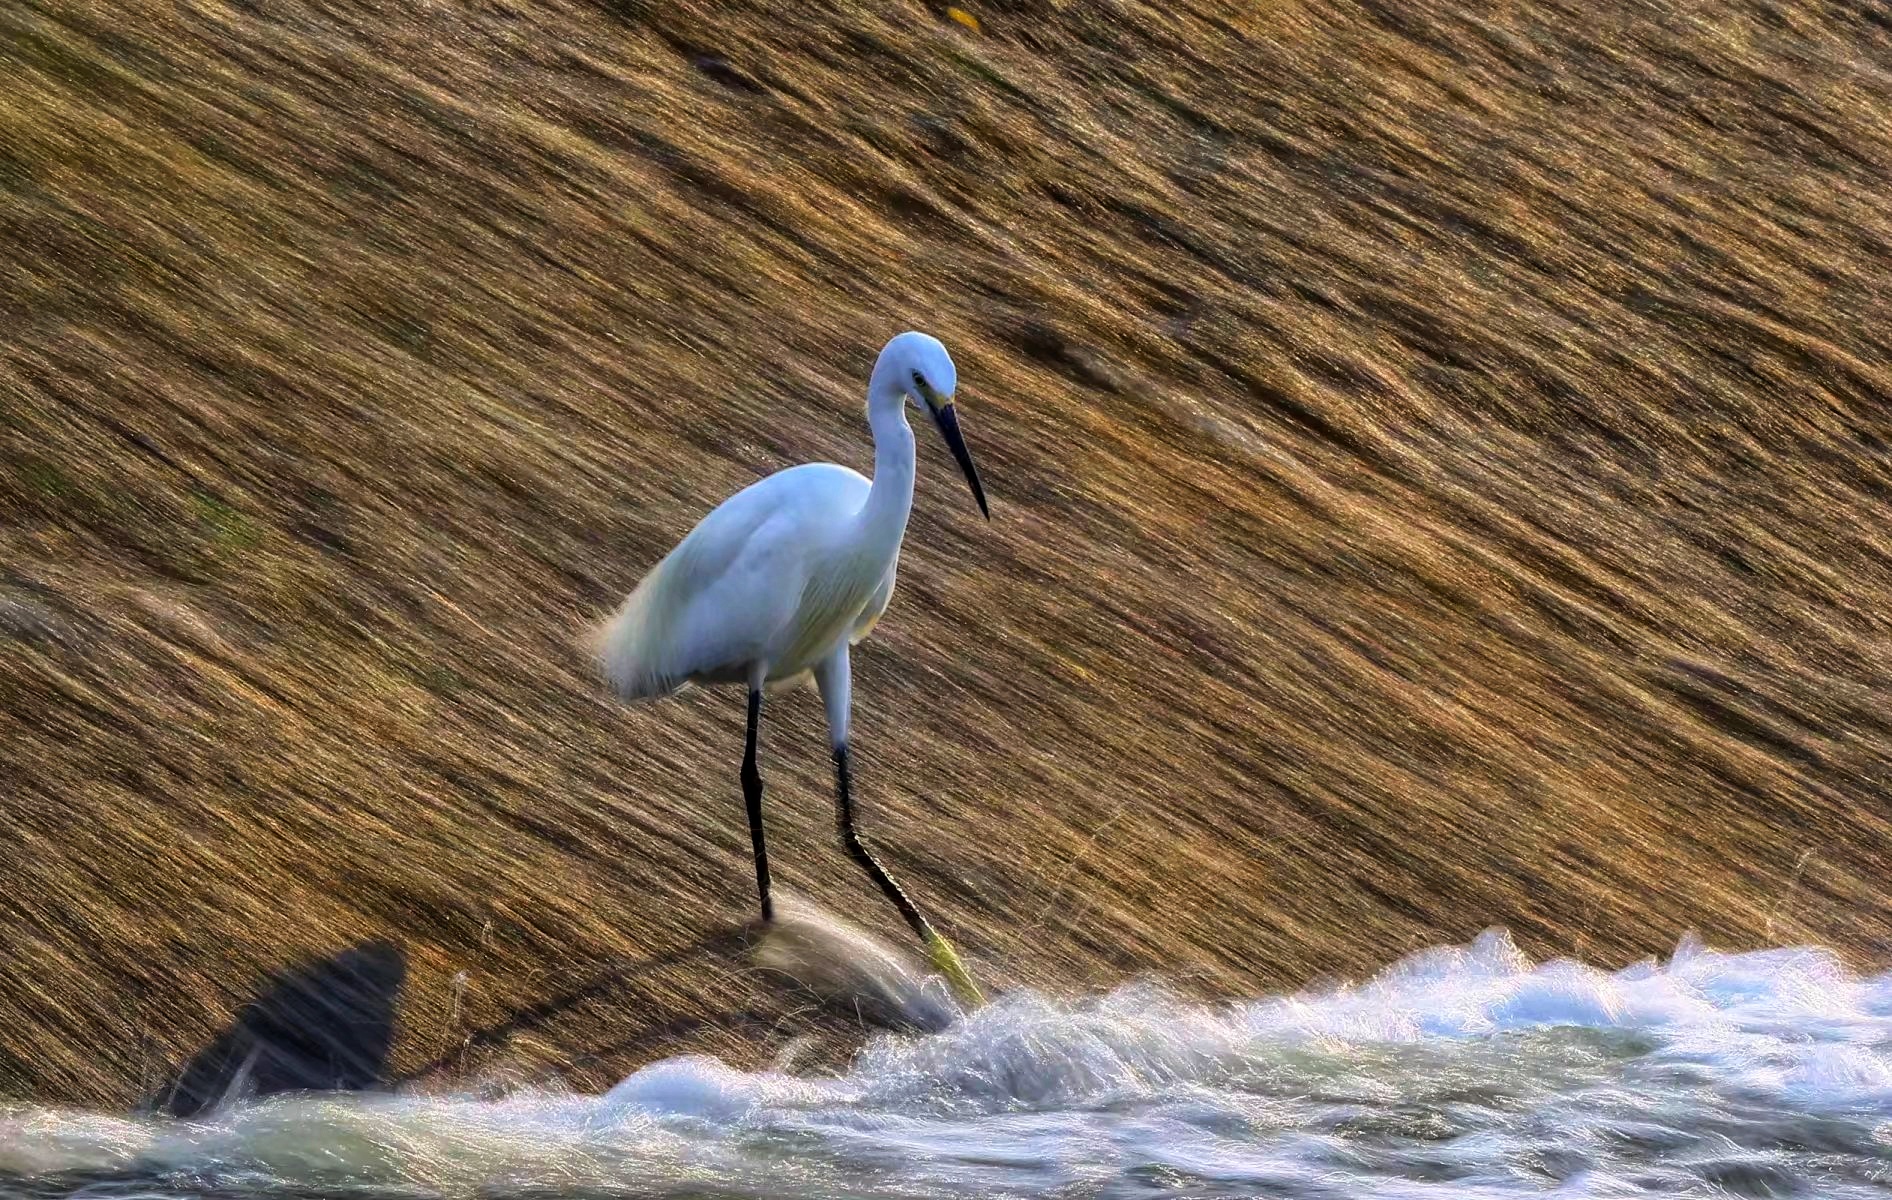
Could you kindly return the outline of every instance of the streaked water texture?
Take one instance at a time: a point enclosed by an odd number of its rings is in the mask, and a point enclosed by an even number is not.
[[[197,1123],[15,1107],[0,1122],[0,1169],[17,1189],[98,1195],[240,1193],[391,1195],[944,1196],[948,1195],[1409,1197],[1582,1196],[1883,1196],[1892,1184],[1892,975],[1855,976],[1827,951],[1802,947],[1724,955],[1685,941],[1669,961],[1609,972],[1566,960],[1532,964],[1497,930],[1471,943],[1418,952],[1358,986],[1211,1007],[1183,1001],[1150,982],[1079,1000],[1015,991],[939,1034],[877,1037],[839,1077],[745,1072],[700,1057],[655,1062],[600,1096],[523,1090],[496,1100],[432,1095],[297,1096],[241,1104]]]

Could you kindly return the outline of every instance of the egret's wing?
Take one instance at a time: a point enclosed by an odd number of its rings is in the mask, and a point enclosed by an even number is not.
[[[717,677],[772,633],[804,587],[805,572],[795,549],[826,523],[859,509],[869,485],[857,472],[826,464],[812,464],[775,473],[738,493],[710,512],[638,585],[615,615],[597,631],[594,648],[609,683],[624,698],[657,697],[675,690],[694,677]]]
[[[593,646],[607,681],[622,698],[637,699],[666,695],[684,685],[692,676],[709,668],[697,660],[721,653],[716,647],[702,644],[701,622],[689,620],[691,605],[732,569],[770,515],[770,507],[749,494],[759,485],[752,485],[705,516],[638,584],[610,620],[597,631]]]

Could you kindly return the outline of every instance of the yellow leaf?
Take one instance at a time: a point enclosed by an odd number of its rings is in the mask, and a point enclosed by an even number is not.
[[[963,9],[956,7],[948,7],[945,14],[949,19],[960,24],[975,33],[981,32],[981,26],[979,21],[975,16]]]

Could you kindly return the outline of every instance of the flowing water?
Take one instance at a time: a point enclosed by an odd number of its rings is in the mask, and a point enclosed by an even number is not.
[[[1806,947],[1723,955],[1686,941],[1670,959],[1609,972],[1566,960],[1532,964],[1497,930],[1468,945],[1420,951],[1358,986],[1212,1006],[1182,1001],[1150,982],[1075,1001],[1016,991],[936,1034],[876,1037],[843,1074],[746,1073],[700,1057],[654,1062],[600,1096],[532,1090],[499,1096],[299,1095],[240,1102],[197,1122],[22,1107],[0,1114],[0,1188],[34,1195],[645,1196],[1615,1196],[1619,1195],[1883,1197],[1892,1186],[1892,974],[1858,977],[1827,952]]]

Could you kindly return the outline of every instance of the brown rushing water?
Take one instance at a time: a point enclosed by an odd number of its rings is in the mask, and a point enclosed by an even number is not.
[[[1814,940],[1879,969],[1892,957],[1892,717],[1892,288],[1892,27],[1872,3],[982,3],[977,32],[924,5],[13,3],[0,9],[0,1094],[123,1107],[220,1035],[274,972],[370,958],[402,984],[386,1075],[509,1064],[597,1086],[658,1055],[703,1048],[755,1064],[812,1027],[845,1045],[852,1028],[743,970],[729,940],[754,903],[740,796],[741,694],[724,691],[628,710],[598,688],[573,644],[712,503],[769,470],[816,457],[869,467],[863,380],[887,334],[920,326],[951,346],[995,519],[980,523],[941,447],[927,437],[899,594],[854,668],[862,819],[989,986],[1100,987],[1147,970],[1218,995],[1359,975],[1410,950],[1506,924],[1527,952],[1615,963],[1670,949],[1687,928],[1732,949]],[[775,705],[765,748],[773,863],[782,884],[884,930],[899,926],[835,846],[818,705],[806,694]]]

